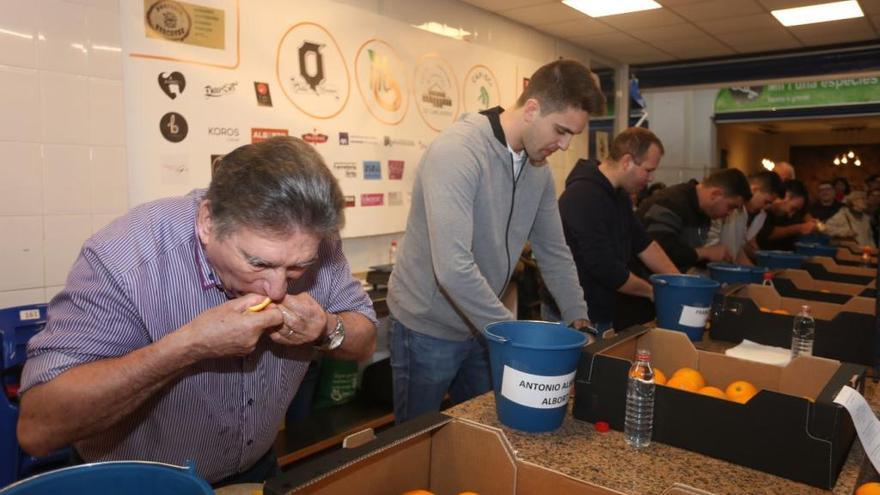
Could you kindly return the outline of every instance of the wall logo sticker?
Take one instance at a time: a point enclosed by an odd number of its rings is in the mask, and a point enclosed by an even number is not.
[[[349,136],[348,132],[339,132],[338,138],[339,142],[339,145],[344,146],[348,146],[349,144]]]
[[[389,171],[388,173],[389,179],[394,180],[402,180],[404,171],[405,162],[402,160],[388,160],[388,167]]]
[[[186,86],[186,81],[184,75],[177,71],[172,72],[161,72],[158,76],[158,83],[161,89],[169,98],[173,99],[182,94]]]
[[[180,3],[170,0],[160,0],[153,3],[148,7],[145,15],[147,27],[163,38],[174,41],[182,41],[189,35],[192,25],[192,20],[188,12]]]
[[[333,162],[333,170],[339,172],[345,178],[357,178],[357,162]]]
[[[414,83],[415,105],[421,117],[430,128],[438,132],[454,122],[459,112],[459,90],[457,81],[451,66],[445,60],[433,55],[427,55],[421,59],[415,70]]]
[[[261,142],[276,136],[288,136],[288,129],[260,128],[251,128],[251,142],[256,143]]]
[[[381,171],[381,161],[363,161],[363,176],[364,180],[381,180],[382,176]]]
[[[345,195],[344,197],[345,203],[345,207],[355,207],[356,205],[356,196],[352,195]]]
[[[382,206],[384,203],[384,193],[362,193],[361,196],[361,207],[376,206]]]
[[[402,192],[398,191],[393,191],[388,193],[388,200],[389,206],[399,206],[403,205],[403,196]]]
[[[371,115],[382,123],[396,125],[402,121],[406,113],[408,106],[407,86],[404,78],[406,73],[404,64],[392,47],[385,42],[377,39],[372,39],[363,44],[358,51],[355,60],[355,77],[357,86],[363,101]]]
[[[257,102],[259,106],[273,107],[271,96],[269,85],[268,83],[255,81],[254,85]]]
[[[408,139],[395,138],[385,135],[383,141],[384,146],[392,147],[396,145],[403,146],[407,146],[411,147],[415,146],[415,141]]]
[[[204,88],[206,98],[216,98],[226,96],[234,93],[237,88],[238,82],[232,82],[217,86],[205,85]]]
[[[165,139],[173,143],[177,143],[185,139],[188,133],[188,125],[186,120],[181,114],[174,112],[167,112],[160,120],[160,131]]]
[[[483,65],[474,65],[467,73],[464,79],[463,90],[463,106],[465,112],[477,112],[491,108],[500,105],[501,100],[500,89],[497,79],[492,71],[487,67]]]
[[[347,104],[350,94],[350,85],[348,68],[340,47],[330,32],[320,25],[310,22],[301,22],[288,29],[279,43],[276,58],[276,74],[278,82],[288,100],[299,110],[310,117],[322,119],[329,119],[339,114]]]
[[[145,30],[146,37],[214,49],[223,50],[226,44],[225,35],[226,10],[212,6],[172,0],[145,0],[143,4],[144,8]]]
[[[229,127],[215,126],[208,128],[208,135],[212,137],[217,137],[224,138],[228,141],[238,141],[240,138],[240,129],[233,127]]]
[[[326,134],[320,133],[314,128],[313,131],[309,133],[303,134],[301,136],[304,141],[311,144],[320,144],[328,142],[328,137]]]

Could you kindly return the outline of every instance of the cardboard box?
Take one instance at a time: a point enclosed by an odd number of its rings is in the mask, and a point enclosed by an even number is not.
[[[735,358],[696,349],[684,333],[635,326],[609,339],[585,347],[576,377],[576,393],[573,411],[574,418],[591,422],[608,421],[612,428],[623,431],[628,371],[637,348],[651,349],[653,363],[669,375],[681,367],[691,367],[701,372],[709,384],[723,389],[734,380],[747,380],[761,390],[746,405],[658,385],[655,395],[653,440],[826,489],[834,485],[855,436],[855,431],[848,413],[832,401],[844,384],[863,391],[865,367],[816,357],[799,357],[784,368]]]
[[[464,491],[474,491],[482,495],[538,495],[550,493],[568,495],[613,495],[619,492],[599,487],[528,462],[517,460],[502,430],[465,420],[451,418],[438,413],[420,417],[382,432],[379,436],[357,447],[345,449],[295,468],[267,482],[264,488],[265,495],[300,494],[329,495],[343,494],[376,495],[401,494],[408,490],[425,489],[437,495],[454,495]]]
[[[875,280],[866,286],[836,282],[815,280],[807,271],[795,269],[786,269],[775,274],[773,284],[778,293],[784,297],[821,301],[837,304],[844,304],[854,296],[876,298]]]
[[[851,284],[866,285],[877,279],[877,270],[858,267],[846,266],[842,266],[838,264],[831,258],[818,256],[809,258],[804,264],[802,268],[810,273],[813,278],[817,280],[846,283]]]
[[[773,286],[753,285],[731,286],[716,293],[711,313],[710,336],[713,339],[740,343],[744,338],[762,344],[790,348],[794,318],[801,310],[803,304],[809,305],[816,322],[816,331],[813,355],[872,366],[877,356],[878,332],[874,315],[876,300],[855,296],[842,305],[780,296]]]
[[[848,247],[839,247],[835,258],[839,265],[860,266],[864,264],[864,260],[861,252],[855,253]],[[876,268],[877,263],[877,258],[874,256],[869,256],[868,262]]]

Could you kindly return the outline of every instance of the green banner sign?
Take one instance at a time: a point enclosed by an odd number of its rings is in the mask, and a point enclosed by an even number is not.
[[[720,89],[715,102],[715,112],[720,113],[763,110],[775,110],[810,107],[836,106],[869,103],[880,103],[880,77],[862,77],[864,78],[841,79],[784,83],[759,86],[743,86]]]

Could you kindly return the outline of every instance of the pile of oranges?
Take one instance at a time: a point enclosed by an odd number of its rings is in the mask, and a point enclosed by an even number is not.
[[[415,490],[405,491],[402,495],[434,495],[434,493],[427,490],[419,489]],[[458,494],[459,495],[480,495],[475,492],[469,491],[465,491]]]
[[[659,368],[654,368],[654,379],[656,384],[722,399],[729,400],[744,404],[759,392],[757,388],[749,382],[742,380],[732,382],[723,390],[714,386],[708,386],[704,378],[698,371],[687,367],[678,369],[669,379]]]

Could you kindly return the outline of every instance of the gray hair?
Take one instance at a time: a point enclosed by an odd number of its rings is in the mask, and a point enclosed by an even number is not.
[[[344,197],[337,181],[318,152],[310,145],[295,137],[279,136],[259,143],[242,146],[222,157],[205,196],[216,235],[223,238],[242,226],[280,236],[299,230],[304,230],[324,238],[336,236],[344,224]]]

